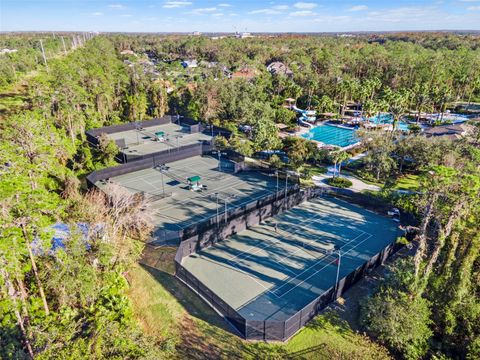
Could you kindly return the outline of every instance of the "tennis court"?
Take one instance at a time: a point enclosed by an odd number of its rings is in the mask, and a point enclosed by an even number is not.
[[[308,201],[278,216],[229,238],[213,246],[184,258],[181,265],[222,300],[247,320],[269,321],[285,321],[336,284],[338,270],[339,279],[345,277],[395,240],[399,234],[398,225],[390,219],[335,198],[323,197]]]
[[[285,180],[280,179],[277,186],[276,176],[269,176],[256,171],[245,171],[234,174],[230,171],[233,163],[208,156],[196,156],[166,164],[166,168],[149,168],[110,178],[108,182],[99,182],[95,185],[108,192],[108,183],[118,184],[134,193],[143,193],[150,202],[150,212],[153,217],[154,226],[165,232],[170,231],[174,232],[216,216],[223,221],[225,217],[225,209],[230,210],[266,196],[279,190],[285,189]],[[192,191],[190,181],[193,177],[199,185],[199,191]]]
[[[147,127],[140,130],[135,129],[108,134],[108,137],[114,141],[124,139],[126,148],[122,150],[126,155],[137,155],[139,156],[169,149],[171,149],[204,141],[209,141],[213,138],[205,133],[200,132],[196,133],[190,133],[188,128],[174,123],[160,125]]]

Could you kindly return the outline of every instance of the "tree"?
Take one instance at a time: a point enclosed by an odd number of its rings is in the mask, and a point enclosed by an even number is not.
[[[421,358],[426,354],[428,347],[428,341],[432,334],[430,327],[431,322],[430,317],[431,313],[429,303],[425,298],[411,294],[412,261],[407,260],[399,261],[396,266],[391,267],[391,272],[361,308],[361,323],[368,331],[372,335],[400,354],[406,359],[416,359]]]
[[[302,138],[296,137],[288,137],[284,139],[284,149],[290,161],[290,163],[294,168],[298,168],[309,159],[311,158],[316,150],[316,145],[313,143]]]
[[[107,166],[114,164],[114,160],[119,152],[119,148],[113,140],[109,138],[107,134],[101,134],[98,139],[99,143],[98,145],[98,149],[100,153],[100,158],[103,164]]]
[[[392,289],[377,293],[368,300],[363,310],[363,324],[373,336],[386,344],[397,352],[401,353],[405,359],[416,359],[421,358],[426,354],[428,347],[428,340],[432,336],[432,332],[429,327],[431,321],[429,320],[430,312],[428,302],[424,299],[420,297],[412,300],[408,295],[402,292],[397,292]]]
[[[331,159],[334,164],[334,176],[332,177],[340,177],[342,163],[350,158],[350,154],[348,152],[339,150],[341,151],[335,151],[331,153]],[[338,172],[337,169],[337,164],[338,166]]]

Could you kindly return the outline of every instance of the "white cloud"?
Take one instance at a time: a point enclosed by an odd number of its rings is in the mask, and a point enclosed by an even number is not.
[[[248,12],[250,14],[254,14],[275,15],[280,14],[285,11],[289,9],[289,6],[285,5],[277,5],[269,8],[259,9]]]
[[[467,8],[467,10],[472,11],[480,11],[480,6],[471,6]]]
[[[213,13],[212,16],[216,17],[220,17],[224,15],[223,13]]]
[[[94,12],[89,15],[93,16],[101,16],[104,14],[101,12]]]
[[[163,8],[179,8],[184,7],[190,5],[192,5],[192,2],[186,1],[167,1],[163,6]]]
[[[348,11],[353,11],[351,12],[359,11],[363,11],[368,10],[368,6],[364,5],[355,5],[357,6],[353,6],[348,9]]]
[[[316,13],[312,11],[308,10],[304,10],[302,11],[296,11],[289,14],[290,16],[301,17],[308,16],[312,16],[316,15]]]
[[[216,6],[220,7],[231,7],[232,5],[228,3],[221,3]]]
[[[267,9],[260,9],[251,11],[248,13],[254,15],[258,14],[269,15],[274,15],[281,14],[281,11],[269,8]]]
[[[132,17],[132,15],[130,14],[122,14],[119,16],[124,17]]]
[[[121,4],[111,4],[107,6],[110,8],[115,9],[124,9],[127,7]]]
[[[190,14],[197,15],[201,15],[205,14],[214,13],[220,10],[215,7],[210,7],[208,8],[200,8],[194,9],[188,13]]]
[[[312,9],[316,7],[317,7],[317,5],[316,3],[306,2],[298,2],[293,5],[295,8],[302,9]]]

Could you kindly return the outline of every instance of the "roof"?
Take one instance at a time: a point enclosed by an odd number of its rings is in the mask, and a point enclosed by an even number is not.
[[[182,66],[187,67],[198,67],[198,63],[196,59],[192,59],[188,60],[185,60],[181,62]]]
[[[446,136],[450,138],[455,139],[462,137],[470,131],[471,127],[466,124],[453,124],[451,125],[443,125],[430,128],[424,131],[425,136],[429,137]]]
[[[120,54],[125,55],[136,55],[134,51],[127,49],[123,50],[120,53]]]
[[[246,67],[245,67],[237,71],[232,73],[232,78],[252,78],[256,76],[256,75],[255,71]]]
[[[284,64],[281,62],[271,62],[267,67],[267,71],[268,71],[273,75],[285,75],[289,76],[293,75],[293,73],[288,66]]]
[[[197,175],[198,176],[193,176],[186,179],[191,183],[198,182],[201,180],[201,177]]]

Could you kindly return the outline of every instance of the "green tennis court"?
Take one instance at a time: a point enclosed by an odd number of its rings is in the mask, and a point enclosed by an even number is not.
[[[108,183],[99,182],[95,185],[108,192],[110,183],[116,184],[133,193],[143,193],[149,201],[149,212],[154,226],[159,229],[156,236],[160,238],[165,233],[178,231],[192,225],[209,219],[215,216],[222,220],[225,218],[225,208],[228,211],[260,199],[279,190],[285,189],[285,180],[276,181],[276,177],[263,174],[257,171],[245,171],[234,174],[228,169],[229,163],[211,156],[196,156],[166,164],[165,170],[158,168],[150,168],[132,172],[110,178]],[[191,185],[195,183],[195,190]]]
[[[211,247],[185,258],[181,265],[215,294],[247,320],[265,320],[284,321],[308,304],[335,284],[338,270],[340,279],[346,276],[394,241],[399,234],[398,225],[389,218],[383,217],[362,208],[334,198],[324,197],[308,201],[266,222],[242,232]]]
[[[124,139],[127,147],[121,151],[128,155],[137,155],[139,156],[156,152],[166,150],[197,143],[204,141],[211,141],[213,137],[208,134],[202,132],[194,133],[190,133],[186,128],[174,123],[152,126],[139,130],[134,129],[108,134],[106,135],[114,141]]]

